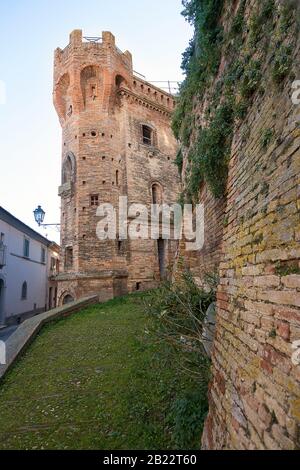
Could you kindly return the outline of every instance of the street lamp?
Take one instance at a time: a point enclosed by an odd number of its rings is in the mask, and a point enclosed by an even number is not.
[[[46,227],[49,226],[55,226],[59,227],[61,225],[57,223],[53,224],[43,224],[44,219],[45,215],[45,212],[39,204],[38,207],[33,211],[35,220],[40,228],[40,226]]]
[[[39,204],[38,207],[33,211],[35,220],[40,227],[43,223],[45,215],[45,212]]]

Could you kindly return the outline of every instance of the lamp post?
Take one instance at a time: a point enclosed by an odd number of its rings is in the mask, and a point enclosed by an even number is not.
[[[45,215],[45,211],[42,209],[41,205],[37,205],[39,206],[33,211],[35,220],[39,227],[41,226],[46,227],[51,226],[55,226],[59,227],[60,225],[59,223],[51,224],[45,224],[43,223]]]

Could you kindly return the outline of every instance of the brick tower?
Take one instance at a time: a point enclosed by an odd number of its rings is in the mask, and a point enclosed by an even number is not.
[[[58,278],[59,284],[58,296],[60,304],[91,294],[98,294],[100,300],[106,300],[125,293],[150,288],[157,285],[174,255],[177,243],[173,240],[99,240],[96,235],[96,226],[100,219],[96,214],[98,204],[110,203],[117,207],[119,196],[128,196],[128,204],[137,203],[149,206],[154,201],[171,204],[177,201],[179,192],[179,182],[177,169],[174,163],[177,145],[170,128],[170,116],[174,106],[174,97],[133,74],[132,55],[127,51],[123,53],[116,47],[114,36],[109,32],[103,32],[102,38],[83,38],[81,29],[71,32],[69,45],[63,50],[55,50],[54,75],[54,103],[62,128],[62,182],[58,192],[61,198],[61,225],[62,271]]]

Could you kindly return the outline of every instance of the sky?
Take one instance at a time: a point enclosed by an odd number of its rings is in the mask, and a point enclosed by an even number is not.
[[[54,228],[38,228],[33,217],[33,211],[39,203],[46,212],[45,223],[56,223],[60,221],[60,200],[57,194],[61,176],[61,128],[52,102],[53,68],[53,53],[56,47],[64,48],[69,43],[69,33],[75,29],[83,29],[83,36],[101,36],[101,31],[111,31],[116,37],[116,43],[121,50],[129,50],[133,55],[134,69],[146,76],[148,81],[182,81],[182,75],[180,67],[182,54],[192,36],[191,28],[180,14],[182,10],[181,0],[87,0],[0,0],[0,205],[34,229],[50,239],[59,242],[59,232]]]

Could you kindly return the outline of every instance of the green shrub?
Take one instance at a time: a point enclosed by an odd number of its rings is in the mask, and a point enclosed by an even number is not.
[[[290,71],[292,63],[292,46],[283,44],[278,50],[275,54],[274,62],[272,69],[272,75],[274,82],[278,85],[282,84],[283,80],[287,77]]]
[[[263,149],[267,149],[269,146],[274,136],[274,132],[272,129],[268,128],[269,129],[265,129],[262,133],[260,144]]]
[[[181,147],[177,153],[175,160],[175,164],[177,165],[179,172],[180,176],[181,175],[183,167],[183,157],[182,150]]]
[[[242,0],[241,2],[237,13],[233,20],[230,32],[230,38],[235,37],[243,32],[245,22],[244,17],[245,12],[246,0]]]
[[[251,60],[247,66],[246,66],[245,70],[240,87],[240,92],[242,97],[246,99],[250,98],[258,88],[262,77],[261,70],[261,63],[256,60]]]
[[[154,320],[152,333],[160,339],[180,352],[181,356],[181,365],[203,379],[204,375],[207,379],[207,362],[202,359],[206,354],[201,341],[202,335],[203,323],[207,310],[211,303],[215,301],[216,297],[216,288],[218,281],[215,275],[206,275],[206,288],[201,288],[196,285],[192,275],[188,270],[184,270],[178,279],[173,283],[167,281],[158,288],[147,295],[144,302],[144,308],[146,312]],[[205,362],[205,367],[203,371],[203,362]]]
[[[176,399],[167,418],[168,423],[172,430],[172,436],[174,448],[179,449],[198,449],[200,444],[200,440],[203,430],[204,423],[208,410],[207,387],[201,386],[200,385],[194,390],[189,390],[183,395]]]

